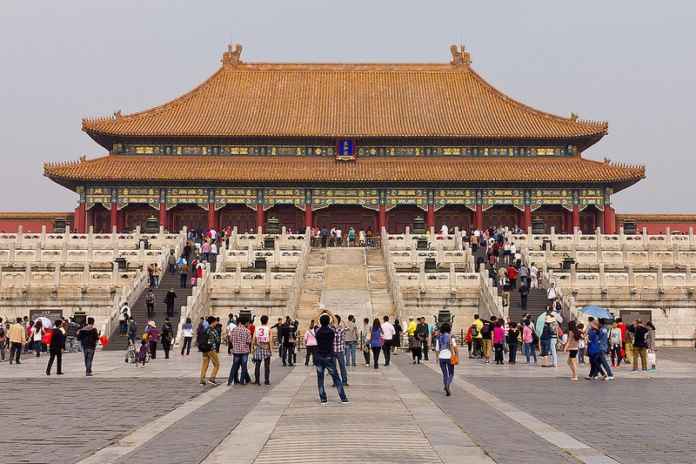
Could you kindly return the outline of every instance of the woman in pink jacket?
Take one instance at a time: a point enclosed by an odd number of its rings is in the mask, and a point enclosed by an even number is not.
[[[305,366],[309,365],[310,354],[312,357],[312,361],[314,364],[314,352],[317,345],[317,341],[315,335],[315,323],[313,319],[309,326],[304,335],[303,341],[305,346],[306,352]]]
[[[493,342],[495,354],[495,360],[496,364],[503,364],[503,358],[505,338],[505,330],[503,326],[504,320],[501,318],[496,321],[495,327],[493,331]]]

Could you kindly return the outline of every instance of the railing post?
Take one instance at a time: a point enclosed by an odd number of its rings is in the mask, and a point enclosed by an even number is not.
[[[634,265],[630,264],[627,266],[628,282],[629,290],[633,290],[636,286],[635,277],[633,266]]]
[[[240,292],[242,287],[242,280],[241,263],[237,262],[236,265],[234,281],[234,288],[236,293]]]
[[[418,275],[419,289],[422,294],[423,293],[425,292],[425,262],[420,262],[419,265],[419,277]]]
[[[27,289],[31,287],[32,275],[31,263],[26,263],[25,267],[24,280],[24,285]]]
[[[451,294],[455,293],[456,289],[456,276],[455,265],[454,263],[450,263],[449,268],[449,288],[450,294]]]
[[[40,245],[42,249],[45,248],[46,236],[46,225],[42,225],[41,228]]]
[[[119,272],[118,267],[118,263],[114,262],[112,264],[112,285],[117,287],[118,283],[118,274]]]
[[[20,225],[18,225],[17,233],[17,237],[16,239],[20,249],[22,248],[23,240],[24,239],[23,234],[23,227],[20,223]]]
[[[664,291],[663,271],[662,264],[658,262],[657,269],[657,287],[658,293],[663,293]]]

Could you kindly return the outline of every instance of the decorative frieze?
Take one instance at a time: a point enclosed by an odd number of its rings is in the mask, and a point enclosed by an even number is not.
[[[594,206],[603,211],[604,205],[604,193],[602,188],[593,188],[591,189],[581,189],[579,192],[579,200],[578,204],[580,209],[584,209],[589,206]]]
[[[434,204],[436,209],[442,208],[448,205],[463,205],[473,210],[476,204],[476,189],[439,189],[434,191]]]
[[[401,205],[414,205],[426,210],[427,206],[427,189],[411,189],[405,188],[403,189],[386,189],[386,202],[387,210]]]
[[[215,198],[215,209],[221,209],[227,205],[238,204],[253,206],[257,205],[257,193],[255,188],[219,188],[214,190]]]
[[[305,201],[304,190],[299,188],[268,188],[264,190],[264,198],[263,200],[264,208],[268,209],[276,205],[293,205],[304,210]]]
[[[311,204],[313,209],[317,209],[333,205],[358,205],[372,209],[377,209],[379,205],[379,191],[376,189],[311,189]]]
[[[154,145],[132,144],[114,144],[112,153],[117,154],[142,155],[206,155],[217,156],[221,155],[278,156],[338,156],[363,157],[382,156],[386,157],[397,156],[457,156],[480,157],[519,157],[542,156],[572,156],[578,154],[575,146],[552,146],[530,147],[490,146],[358,146],[350,145],[349,153],[345,152],[345,141],[340,141],[334,146],[329,146],[241,145]]]
[[[107,209],[111,207],[112,195],[112,188],[100,187],[88,187],[85,194],[86,202],[86,209],[90,209],[96,205],[99,204],[103,205]]]
[[[124,187],[122,188],[118,188],[117,192],[118,202],[118,209],[122,209],[129,204],[136,203],[146,204],[156,209],[159,209],[160,195],[160,188],[138,187]]]
[[[482,193],[483,197],[483,208],[486,209],[498,205],[511,205],[521,210],[524,209],[524,189],[484,189]]]
[[[209,196],[208,195],[208,189],[204,188],[168,188],[166,196],[166,206],[168,210],[179,205],[197,205],[204,209],[208,209]]]
[[[546,205],[559,205],[571,211],[573,207],[573,196],[572,189],[533,189],[531,192],[531,208],[534,210]]]

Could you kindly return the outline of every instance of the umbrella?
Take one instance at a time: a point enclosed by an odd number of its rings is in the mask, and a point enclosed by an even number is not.
[[[49,329],[53,327],[53,323],[49,318],[42,316],[36,319],[39,320],[40,320],[44,329]]]
[[[547,313],[543,311],[537,318],[534,329],[538,337],[541,337],[544,328],[545,320]]]
[[[579,309],[579,311],[583,313],[587,316],[592,316],[598,319],[614,319],[614,316],[605,308],[593,305],[589,305]]]

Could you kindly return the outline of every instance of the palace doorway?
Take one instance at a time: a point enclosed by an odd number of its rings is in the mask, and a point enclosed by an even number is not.
[[[185,226],[186,226],[188,230],[195,230],[199,232],[205,231],[208,227],[208,212],[202,208],[196,205],[177,205],[169,211],[172,225],[172,230],[179,231]]]
[[[304,221],[304,212],[293,205],[288,205],[280,204],[272,207],[265,211],[265,217],[267,222],[270,218],[277,218],[281,226],[285,226],[287,231],[291,231],[294,233],[300,232],[305,228],[303,227]]]
[[[237,233],[243,234],[248,232],[249,233],[256,234],[256,210],[244,205],[228,205],[218,211],[220,228],[223,229],[229,226],[232,230],[237,226]]]
[[[483,224],[484,228],[489,228],[506,227],[513,228],[520,223],[520,215],[523,213],[513,206],[511,205],[497,205],[488,209],[483,212]]]
[[[106,209],[101,203],[95,205],[87,211],[87,217],[88,221],[87,226],[87,230],[89,230],[89,226],[92,226],[94,233],[111,233],[111,223],[110,210]]]
[[[408,226],[412,231],[414,222],[417,217],[421,217],[423,219],[423,223],[425,224],[426,212],[420,208],[414,205],[401,205],[390,209],[387,213],[387,223],[386,227],[389,234],[404,234]]]
[[[325,227],[329,229],[333,227],[340,227],[342,231],[347,231],[351,226],[357,231],[363,230],[366,231],[371,230],[373,234],[377,234],[377,212],[358,205],[333,205],[313,211],[313,220],[315,225],[321,228]]]
[[[144,203],[130,203],[124,207],[122,211],[124,224],[123,224],[125,232],[133,232],[139,226],[141,230],[145,230],[145,224],[150,217],[158,218],[159,214],[158,210]]]
[[[449,205],[440,209],[435,212],[435,227],[436,231],[439,231],[443,225],[447,225],[450,233],[453,233],[455,226],[464,231],[472,230],[474,222],[473,211],[462,205]]]

